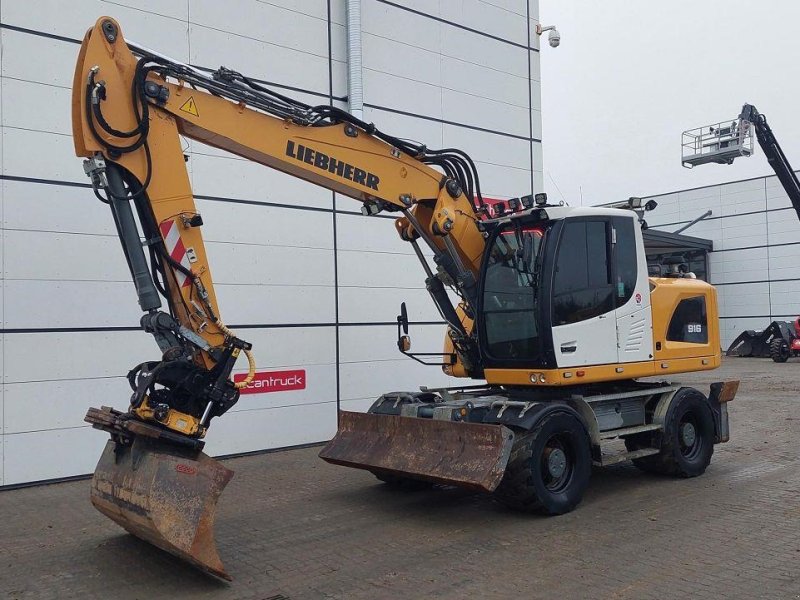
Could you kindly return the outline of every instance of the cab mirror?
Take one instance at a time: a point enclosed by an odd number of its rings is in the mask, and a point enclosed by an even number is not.
[[[400,309],[400,314],[397,318],[398,323],[401,327],[404,334],[408,334],[408,326],[409,324],[407,312],[406,303],[402,301]]]

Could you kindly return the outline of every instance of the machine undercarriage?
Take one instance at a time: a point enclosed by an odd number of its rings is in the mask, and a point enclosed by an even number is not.
[[[565,388],[538,388],[487,386],[469,386],[383,394],[366,413],[340,412],[339,433],[319,454],[327,462],[369,470],[383,481],[401,488],[424,482],[460,486],[493,493],[498,500],[514,508],[560,514],[577,506],[587,485],[591,466],[606,466],[630,459],[643,470],[687,476],[701,475],[711,459],[714,444],[729,440],[727,402],[734,398],[739,382],[713,383],[707,396],[697,390],[664,382],[626,381]],[[624,440],[625,450],[612,449],[614,440]],[[532,466],[539,466],[538,474],[531,475]]]

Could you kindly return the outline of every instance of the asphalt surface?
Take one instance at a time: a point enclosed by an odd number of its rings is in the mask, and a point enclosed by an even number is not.
[[[487,496],[453,489],[400,493],[388,489],[365,472],[331,466],[318,459],[315,447],[225,461],[237,473],[221,499],[216,526],[219,551],[234,582],[227,583],[201,573],[128,534],[94,510],[88,500],[88,480],[0,492],[0,598],[227,598],[262,600],[273,598],[800,598],[800,361],[778,364],[762,359],[727,359],[720,371],[684,376],[681,380],[703,389],[711,381],[739,378],[742,382],[738,397],[731,405],[732,442],[718,446],[706,475],[684,481],[647,475],[626,464],[594,471],[588,494],[575,512],[554,518],[518,514],[500,507]]]

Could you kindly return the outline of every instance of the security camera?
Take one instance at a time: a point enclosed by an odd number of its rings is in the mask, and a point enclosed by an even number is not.
[[[541,36],[543,32],[547,31],[549,32],[548,37],[549,45],[554,48],[560,46],[560,34],[557,30],[555,26],[543,26],[537,23],[535,30],[536,34]]]

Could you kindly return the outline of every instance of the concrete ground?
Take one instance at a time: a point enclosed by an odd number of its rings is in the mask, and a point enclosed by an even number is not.
[[[88,500],[88,480],[0,493],[0,598],[228,598],[262,600],[280,598],[800,598],[800,362],[781,364],[759,359],[729,359],[718,372],[685,376],[683,380],[698,386],[714,380],[741,378],[739,397],[731,404],[732,442],[717,447],[711,466],[703,477],[683,481],[646,475],[627,465],[595,471],[588,494],[575,512],[554,518],[516,514],[496,505],[489,497],[452,489],[407,493],[391,492],[365,472],[330,466],[318,459],[315,447],[227,461],[237,474],[221,499],[216,528],[220,553],[234,582],[226,583],[200,573],[129,535],[94,510]]]

